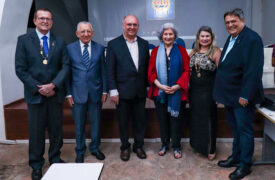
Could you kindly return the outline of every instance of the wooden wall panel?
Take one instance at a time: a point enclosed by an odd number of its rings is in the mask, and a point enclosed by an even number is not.
[[[5,106],[4,110],[6,127],[6,133],[7,139],[11,140],[28,139],[28,127],[27,110],[27,106],[23,99],[15,102]],[[101,116],[101,138],[119,138],[119,133],[118,124],[116,118],[116,114],[114,109],[103,109]],[[159,126],[154,109],[149,107],[147,110],[147,125],[146,129],[145,138],[160,138]],[[63,131],[65,139],[75,139],[74,123],[71,110],[65,102],[64,104],[64,108],[63,115],[64,113],[63,124]],[[217,133],[218,138],[231,138],[232,136],[231,129],[226,122],[223,108],[218,108],[218,112]],[[263,117],[257,112],[254,125],[255,133],[255,137],[262,137],[263,131]],[[185,113],[183,125],[183,133],[182,137],[186,138],[189,137],[189,129],[188,125],[189,113],[188,108]],[[89,137],[89,125],[87,120],[86,131],[86,137]],[[130,133],[132,137],[132,132],[130,129]],[[131,123],[128,125],[131,126]]]

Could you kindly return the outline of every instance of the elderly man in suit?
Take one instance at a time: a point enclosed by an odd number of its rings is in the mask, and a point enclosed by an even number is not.
[[[49,155],[50,164],[55,163],[60,163],[65,162],[60,157],[61,152],[60,151],[63,143],[62,126],[62,112],[65,93],[64,83],[66,78],[69,73],[69,56],[68,56],[65,42],[61,37],[56,36],[50,32],[53,23],[51,11],[47,9],[42,8],[35,10],[34,18],[33,20],[36,27],[35,31],[29,33],[18,37],[15,59],[15,66],[17,75],[24,85],[25,99],[27,103],[28,107],[29,137],[29,165],[33,168],[32,179],[40,179],[42,176],[42,167],[44,163],[43,155],[45,150],[45,131],[47,128],[50,142]]]
[[[147,75],[149,56],[149,49],[148,42],[137,36],[137,34],[139,27],[139,22],[137,17],[133,15],[128,15],[123,19],[122,27],[124,31],[122,35],[112,40],[108,44],[106,61],[107,59],[107,77],[108,87],[110,91],[110,96],[111,100],[116,106],[118,123],[119,123],[121,146],[121,151],[120,158],[124,161],[128,161],[130,157],[130,148],[128,127],[130,115],[132,117],[133,123],[133,127],[134,141],[133,150],[139,158],[144,159],[146,158],[146,154],[143,149],[145,128],[146,124],[146,114],[145,107],[146,97]]]
[[[84,156],[86,148],[85,141],[85,124],[87,116],[85,115],[88,114],[90,125],[90,130],[91,142],[89,146],[89,150],[97,159],[101,160],[105,159],[104,154],[99,150],[100,140],[99,134],[100,122],[100,115],[103,101],[104,103],[107,98],[105,61],[104,52],[104,47],[92,40],[94,33],[92,25],[88,22],[83,21],[78,23],[77,27],[76,36],[80,39],[77,41],[72,43],[67,46],[68,52],[71,59],[71,77],[68,84],[67,93],[67,100],[73,109],[73,117],[75,122],[76,140],[76,146],[75,150],[77,155],[75,160],[78,164],[84,162]]]
[[[242,9],[236,9],[224,13],[224,19],[226,28],[230,35],[227,40],[224,47],[217,72],[214,90],[214,98],[216,101],[225,105],[226,117],[229,124],[232,128],[234,140],[233,143],[232,155],[227,158],[227,160],[217,162],[220,167],[232,167],[237,166],[236,170],[229,175],[229,179],[240,179],[251,173],[252,158],[254,150],[254,133],[253,129],[254,111],[254,105],[261,102],[263,99],[263,90],[262,79],[264,59],[263,46],[262,40],[258,34],[245,26],[244,19],[244,15]]]

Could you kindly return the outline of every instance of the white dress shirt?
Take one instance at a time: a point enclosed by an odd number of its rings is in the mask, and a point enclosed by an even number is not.
[[[233,47],[235,43],[237,38],[239,37],[237,35],[234,39],[231,35],[228,46],[225,53],[221,62],[223,62],[225,59],[227,55]]]
[[[128,41],[125,37],[124,35],[123,35],[127,45],[129,51],[134,63],[137,70],[138,72],[138,66],[139,56],[139,52],[137,38],[136,36],[133,42]],[[119,95],[118,91],[117,89],[114,89],[109,91],[110,92],[110,96],[114,96]]]
[[[50,32],[49,32],[45,35],[40,32],[36,29],[35,30],[36,32],[40,41],[40,43],[43,47],[43,41],[42,37],[45,36],[47,36],[48,49],[50,49]]]
[[[80,40],[79,39],[80,42],[81,52],[83,56],[84,49],[85,47],[84,46],[85,44]],[[91,58],[91,40],[88,44],[88,48],[87,49],[89,54],[89,58]]]
[[[136,36],[133,42],[128,41],[125,37],[125,39],[126,43],[132,58],[134,63],[137,70],[138,72],[138,68],[139,52],[137,40],[137,38]]]

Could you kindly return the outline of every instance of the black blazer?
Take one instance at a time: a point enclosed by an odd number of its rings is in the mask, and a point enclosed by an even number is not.
[[[125,40],[123,34],[115,39],[111,40],[108,44],[106,62],[107,60],[107,82],[109,90],[117,89],[119,93],[119,98],[126,99],[131,99],[137,97],[141,98],[145,98],[147,94],[147,90],[146,89],[148,82],[147,74],[149,58],[149,50],[148,41],[138,37],[137,38],[139,53],[138,71],[137,71],[129,51]]]
[[[239,97],[246,98],[250,104],[254,104],[259,103],[263,100],[263,92],[262,77],[263,73],[264,57],[263,44],[261,39],[259,35],[255,32],[245,26],[239,35],[233,47],[227,55],[223,62],[221,62],[229,43],[230,35],[223,49],[218,68],[216,76],[214,91],[213,95],[215,100],[225,105],[236,107],[240,106],[238,101]]]
[[[15,60],[15,65],[16,73],[19,78],[24,84],[24,89],[25,99],[27,103],[31,104],[35,104],[43,102],[44,97],[39,93],[37,85],[41,85],[51,83],[55,84],[55,95],[49,98],[48,99],[53,101],[63,103],[65,95],[65,91],[64,85],[65,79],[69,73],[70,66],[69,65],[70,62],[66,47],[65,41],[63,39],[52,34],[50,34],[50,38],[48,64],[46,65],[42,64],[43,59],[40,53],[40,41],[36,32],[34,31],[27,34],[19,36],[16,49]]]

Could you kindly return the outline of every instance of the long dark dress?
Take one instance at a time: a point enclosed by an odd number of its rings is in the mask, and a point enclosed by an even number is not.
[[[206,156],[210,153],[211,154],[215,153],[216,149],[216,132],[217,110],[217,106],[213,99],[212,95],[214,84],[216,70],[216,66],[214,62],[209,59],[208,57],[201,53],[196,53],[191,57],[190,64],[191,71],[190,84],[189,94],[190,102],[190,146],[198,152]],[[202,75],[198,78],[198,72]],[[197,62],[197,71],[195,67]]]

